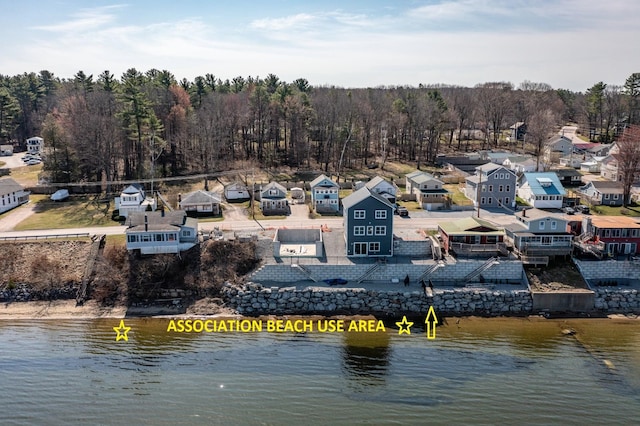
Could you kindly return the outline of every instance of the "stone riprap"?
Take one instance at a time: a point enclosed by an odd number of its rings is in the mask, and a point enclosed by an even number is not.
[[[595,288],[595,309],[610,313],[636,313],[640,312],[640,295],[637,289],[603,288]]]
[[[339,288],[308,287],[300,290],[295,287],[264,287],[260,284],[250,283],[243,286],[226,285],[222,291],[227,305],[244,315],[262,315],[266,314],[287,315],[321,314],[325,315],[346,314],[398,315],[425,314],[431,305],[439,315],[482,315],[493,316],[530,314],[532,310],[532,299],[529,290],[495,290],[479,288],[459,288],[427,290],[427,294],[421,291],[406,292],[398,291],[375,291],[362,288]]]

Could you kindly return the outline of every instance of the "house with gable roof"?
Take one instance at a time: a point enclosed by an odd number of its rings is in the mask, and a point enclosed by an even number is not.
[[[475,206],[494,208],[499,207],[513,208],[515,206],[516,184],[516,172],[501,165],[493,163],[488,163],[484,165],[476,167],[476,174],[466,178],[465,195],[474,202]]]
[[[398,187],[392,182],[386,180],[380,176],[376,176],[370,180],[364,185],[372,192],[380,195],[388,200],[392,204],[396,203],[398,192]]]
[[[624,204],[623,186],[621,182],[607,181],[591,181],[584,186],[580,187],[577,191],[583,199],[585,199],[589,204],[596,205],[621,206]]]
[[[147,197],[141,184],[135,183],[124,188],[119,197],[115,197],[115,207],[119,212],[119,216],[126,218],[131,212],[141,212],[149,210],[155,211],[157,207],[156,199],[149,197]]]
[[[340,203],[339,194],[340,186],[334,181],[325,175],[323,173],[310,182],[311,201],[314,209],[318,212],[334,213],[340,211]]]
[[[346,247],[346,255],[350,257],[388,257],[393,256],[393,206],[388,199],[364,186],[343,199],[344,234]]]
[[[220,207],[221,201],[221,197],[217,194],[213,192],[201,190],[197,190],[183,196],[179,196],[179,209],[184,210],[188,214],[191,212],[200,215],[219,215],[221,211]]]
[[[275,215],[290,214],[290,209],[287,197],[287,191],[284,186],[276,182],[271,182],[260,189],[260,207],[264,215]]]
[[[444,182],[436,178],[429,173],[417,170],[406,175],[406,192],[416,195],[416,201],[426,210],[433,210],[441,208],[445,206],[447,202],[449,193],[444,187]]]
[[[555,135],[546,142],[543,149],[543,157],[545,162],[550,164],[553,163],[559,163],[559,159],[568,155],[573,152],[574,146],[571,140],[567,137],[563,135]]]
[[[25,190],[18,182],[11,178],[2,178],[0,181],[0,213],[5,212],[28,202],[29,198],[30,192]]]
[[[518,196],[530,205],[536,208],[554,208],[561,209],[563,205],[563,197],[567,194],[559,179],[555,172],[533,172],[531,173],[525,173],[519,178],[517,192]]]

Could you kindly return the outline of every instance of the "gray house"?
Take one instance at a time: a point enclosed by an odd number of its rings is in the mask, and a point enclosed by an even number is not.
[[[386,180],[380,176],[376,176],[366,183],[365,185],[372,193],[376,193],[380,195],[386,199],[392,204],[396,202],[396,198],[398,193],[398,187],[392,182]]]
[[[334,181],[322,173],[310,183],[312,205],[317,212],[328,212],[333,213],[339,211],[340,207],[339,202],[339,185]]]
[[[493,163],[489,163],[476,168],[476,174],[466,178],[465,195],[473,201],[475,206],[479,206],[485,208],[493,208],[500,207],[513,208],[515,205],[517,176],[515,172],[503,166]]]
[[[532,260],[538,263],[548,263],[548,257],[555,256],[566,256],[571,254],[573,245],[573,236],[568,230],[568,222],[565,216],[534,208],[523,210],[515,215],[518,222],[505,226],[507,240],[513,244],[515,251],[525,263],[530,263],[528,257],[543,257],[547,259]]]
[[[591,181],[586,185],[577,189],[582,198],[586,199],[589,204],[596,205],[622,206],[624,201],[623,197],[623,186],[621,182],[605,181]]]
[[[276,182],[270,182],[261,189],[260,194],[260,206],[264,215],[275,214],[289,214],[289,205],[286,198],[287,192],[286,188]]]
[[[372,191],[365,186],[346,197],[342,200],[345,232],[346,254],[351,257],[386,257],[393,256],[393,206],[385,197]]]
[[[416,201],[421,204],[422,208],[426,210],[431,210],[443,208],[448,201],[447,197],[449,193],[444,187],[444,183],[429,173],[417,170],[406,175],[406,192],[416,195]]]
[[[177,210],[168,212],[163,211],[149,212],[130,212],[125,223],[129,227],[125,230],[126,238],[126,248],[130,251],[138,251],[143,254],[178,253],[189,249],[196,245],[198,238],[197,234],[198,228],[197,219],[188,217],[184,211]]]

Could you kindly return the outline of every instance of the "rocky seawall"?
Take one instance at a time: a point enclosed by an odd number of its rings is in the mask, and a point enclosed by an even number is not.
[[[608,313],[636,313],[640,311],[640,295],[637,289],[618,289],[620,288],[611,289],[595,288],[595,308],[596,310]]]
[[[382,316],[395,315],[425,314],[432,305],[439,315],[481,315],[485,316],[524,315],[532,313],[533,304],[530,292],[526,290],[494,290],[482,288],[439,289],[409,292],[395,291],[375,291],[362,288],[332,288],[308,287],[300,290],[295,287],[264,287],[259,284],[249,283],[242,286],[227,285],[222,290],[227,306],[244,315],[297,315],[314,314],[333,315],[344,314],[348,315],[367,314]]]

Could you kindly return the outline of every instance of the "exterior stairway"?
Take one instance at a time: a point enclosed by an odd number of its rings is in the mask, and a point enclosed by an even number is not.
[[[494,258],[491,258],[486,262],[480,266],[463,278],[463,281],[468,283],[469,282],[478,276],[483,272],[487,270],[493,266],[497,264],[499,264],[498,258],[496,257],[492,257]]]

